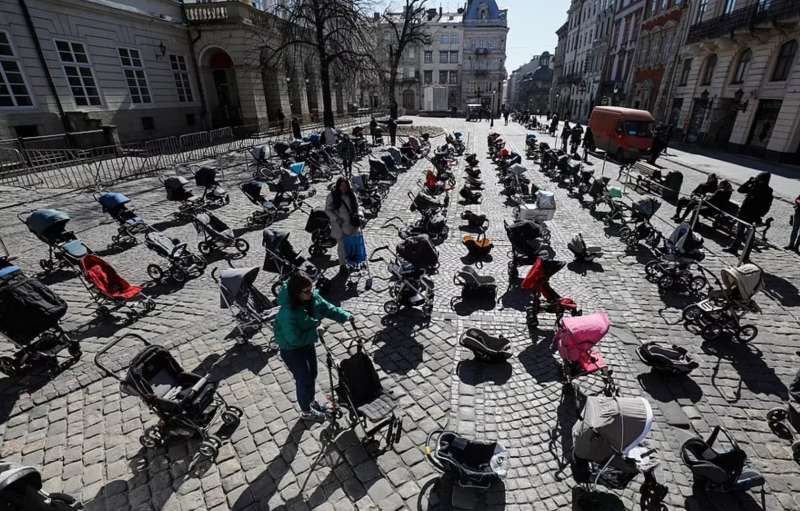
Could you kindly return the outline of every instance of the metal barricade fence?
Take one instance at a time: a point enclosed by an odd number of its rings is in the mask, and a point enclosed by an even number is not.
[[[210,147],[210,133],[206,131],[181,135],[179,139],[181,150],[184,155],[181,162],[198,161],[209,157]]]

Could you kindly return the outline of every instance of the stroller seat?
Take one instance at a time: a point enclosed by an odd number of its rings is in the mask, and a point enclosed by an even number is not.
[[[394,416],[394,413],[398,399],[392,389],[384,389],[381,383],[380,378],[368,354],[361,350],[360,345],[358,351],[340,362],[339,367],[340,384],[338,389],[341,400],[352,407],[352,411],[372,422],[378,422]]]
[[[425,451],[427,460],[436,468],[442,472],[451,474],[457,477],[459,485],[465,487],[488,488],[495,481],[501,479],[506,476],[508,455],[504,447],[495,441],[483,441],[468,439],[450,431],[438,430],[431,433],[427,438]]]
[[[92,255],[87,255],[81,260],[80,265],[83,272],[87,280],[104,296],[112,300],[129,300],[138,296],[143,289],[139,286],[132,285],[117,274],[117,273],[111,266],[99,257]]]
[[[461,335],[460,344],[473,352],[476,358],[482,360],[490,362],[498,362],[506,360],[512,356],[510,349],[511,343],[501,335],[497,337],[492,336],[481,330],[476,328],[469,328]]]
[[[636,348],[637,354],[643,363],[660,371],[676,374],[688,374],[700,365],[682,348],[671,344],[655,342],[647,342]]]
[[[78,260],[89,254],[89,250],[87,246],[82,242],[78,240],[72,240],[63,244],[62,248],[67,255],[76,260]]]
[[[456,275],[454,279],[454,284],[472,288],[489,287],[496,287],[496,280],[493,276],[487,275],[479,275],[475,269],[470,266],[464,266]]]
[[[493,247],[493,241],[485,237],[485,233],[476,237],[471,235],[463,235],[463,243],[467,248],[471,255],[483,257],[487,256],[491,251]]]

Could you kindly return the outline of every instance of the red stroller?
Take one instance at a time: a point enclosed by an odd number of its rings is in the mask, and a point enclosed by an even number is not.
[[[121,277],[117,273],[106,261],[95,255],[86,255],[80,262],[80,266],[84,283],[96,305],[98,313],[103,316],[107,316],[113,311],[124,307],[128,309],[129,314],[143,314],[155,309],[155,301],[141,291],[143,287],[132,285]]]
[[[539,313],[543,311],[555,314],[556,318],[555,324],[557,328],[564,314],[568,312],[573,316],[581,315],[581,311],[573,300],[567,297],[562,297],[550,286],[549,279],[564,267],[565,263],[555,260],[547,260],[537,257],[531,269],[521,283],[520,288],[531,291],[531,299],[526,309],[526,321],[529,329],[532,333],[539,325]],[[543,304],[540,298],[544,298],[545,302]]]
[[[600,352],[594,348],[606,335],[610,328],[610,322],[606,313],[594,313],[586,316],[563,318],[560,322],[553,341],[557,346],[562,362],[562,372],[564,384],[572,385],[573,380],[578,377],[600,372],[604,384],[603,394],[609,397],[617,395],[618,391],[612,379],[612,373]]]

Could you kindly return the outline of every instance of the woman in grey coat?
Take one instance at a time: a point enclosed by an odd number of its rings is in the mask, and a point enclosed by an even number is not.
[[[325,210],[330,220],[331,235],[337,242],[337,249],[340,265],[340,272],[347,272],[344,238],[361,232],[361,224],[357,199],[351,188],[349,181],[344,177],[340,177],[336,182],[333,189],[327,198]]]

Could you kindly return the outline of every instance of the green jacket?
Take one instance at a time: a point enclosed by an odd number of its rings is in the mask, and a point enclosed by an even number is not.
[[[281,307],[275,321],[274,332],[275,340],[281,350],[292,350],[315,344],[318,339],[317,329],[323,318],[327,318],[342,323],[351,317],[350,313],[332,304],[319,295],[317,290],[313,290],[311,310],[310,315],[307,308],[291,308],[288,293],[288,284],[284,283],[278,297],[278,303]]]

